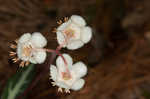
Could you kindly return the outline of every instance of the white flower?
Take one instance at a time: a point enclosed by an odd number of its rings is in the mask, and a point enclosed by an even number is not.
[[[66,92],[70,92],[69,90],[71,89],[75,91],[79,90],[84,87],[85,81],[82,79],[80,78],[84,76],[87,74],[87,69],[86,65],[82,62],[78,62],[74,64],[73,63],[72,58],[67,54],[63,54],[63,56],[67,63],[67,67],[65,64],[62,58],[62,57],[59,56],[56,60],[56,66],[52,65],[50,67],[50,73],[51,79],[55,82],[52,82],[52,84],[57,86],[60,88],[57,90],[62,92],[62,88],[64,88]],[[68,73],[69,71],[69,75]]]
[[[88,26],[86,26],[86,23],[84,19],[80,16],[76,15],[72,15],[70,19],[59,26],[56,30],[57,38],[57,42],[58,40],[59,45],[63,45],[63,47],[67,47],[67,48],[72,50],[77,49],[81,47],[86,43],[87,43],[91,40],[92,34],[92,29]]]
[[[47,41],[44,36],[40,33],[39,32],[35,32],[31,35],[30,33],[26,33],[21,36],[18,41],[17,48],[17,55],[20,60],[27,62],[27,61],[35,64],[39,64],[44,62],[46,58],[46,52],[43,50],[39,50],[37,49],[42,49],[45,45],[46,47]]]

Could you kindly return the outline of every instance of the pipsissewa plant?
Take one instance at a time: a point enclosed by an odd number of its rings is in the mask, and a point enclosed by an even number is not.
[[[69,50],[74,50],[82,47],[82,46],[90,41],[92,37],[92,29],[88,26],[86,26],[86,23],[84,19],[80,16],[76,15],[73,15],[69,18],[64,18],[64,20],[61,20],[57,22],[60,25],[52,32],[55,32],[57,36],[58,47],[55,50],[51,49],[43,48],[47,45],[47,41],[46,39],[42,34],[38,32],[34,32],[33,34],[27,33],[23,34],[19,39],[15,41],[17,45],[13,44],[10,47],[14,50],[10,52],[10,56],[11,56],[14,63],[19,62],[20,62],[19,67],[28,67],[30,63],[35,64],[39,64],[43,63],[46,59],[47,54],[46,52],[50,53],[54,53],[58,55],[58,57],[56,60],[56,66],[51,64],[50,65],[50,77],[54,82],[51,83],[55,86],[59,86],[58,91],[63,92],[62,88],[64,88],[66,93],[70,93],[70,89],[75,91],[79,90],[84,87],[85,82],[81,77],[85,76],[87,73],[87,66],[82,62],[78,62],[74,64],[72,59],[70,55],[66,54],[61,54],[61,52],[60,52],[62,48],[66,48]],[[9,98],[5,98],[3,99],[7,99]]]

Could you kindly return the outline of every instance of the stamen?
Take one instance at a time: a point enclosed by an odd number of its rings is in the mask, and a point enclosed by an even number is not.
[[[29,65],[29,63],[31,62],[27,61],[25,62],[25,66]]]
[[[57,91],[62,93],[63,92],[62,88],[59,87],[58,89],[59,90]]]
[[[11,43],[10,48],[15,49],[17,48],[17,46],[13,44],[12,45]]]
[[[64,22],[68,21],[69,19],[70,18],[66,17],[64,18]]]
[[[19,58],[13,58],[12,61],[13,59],[13,63],[15,63],[19,61]]]
[[[58,23],[56,24],[61,25],[63,23],[62,20],[60,20],[56,22]]]
[[[16,39],[15,41],[16,45],[18,43],[18,39]]]
[[[22,61],[19,66],[22,67],[24,67],[25,63],[26,62]]]
[[[16,55],[16,52],[11,52],[13,51],[9,52],[9,55],[12,56]]]
[[[56,83],[55,82],[51,82],[52,86],[56,86]]]
[[[65,89],[66,94],[67,93],[70,93],[70,90],[69,89]]]

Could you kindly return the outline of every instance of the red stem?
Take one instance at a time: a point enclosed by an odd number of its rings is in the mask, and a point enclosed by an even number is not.
[[[66,60],[62,54],[60,52],[61,47],[62,49],[63,44],[59,46],[58,46],[56,50],[48,49],[45,48],[41,49],[35,49],[38,50],[43,50],[48,52],[55,53],[60,56],[63,60],[65,64],[66,70],[69,74],[69,71],[67,67],[68,65]]]
[[[58,51],[55,52],[63,59],[63,60],[65,64],[66,70],[66,72],[70,75],[71,75],[69,69],[68,68],[68,64],[66,60],[62,54]]]
[[[34,49],[37,51],[47,51],[45,52],[55,53],[56,51],[57,50],[43,48]]]

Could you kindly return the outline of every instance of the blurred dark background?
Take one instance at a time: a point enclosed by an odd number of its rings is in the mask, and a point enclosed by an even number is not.
[[[38,31],[42,33],[47,38],[48,42],[47,47],[54,49],[57,47],[56,34],[52,32],[53,28],[57,27],[57,21],[64,17],[69,17],[74,14],[80,15],[84,17],[89,25],[93,28],[93,37],[90,43],[79,49],[75,51],[68,51],[64,49],[62,52],[66,52],[71,54],[75,61],[83,60],[88,66],[88,74],[85,78],[86,82],[85,86],[82,90],[75,92],[72,91],[71,94],[59,93],[57,91],[57,87],[52,87],[49,78],[49,72],[43,75],[43,77],[33,89],[28,92],[28,99],[95,99],[150,99],[150,32],[150,15],[149,11],[150,7],[150,0],[0,0],[0,91],[1,93],[6,83],[8,78],[16,72],[18,68],[18,64],[13,64],[8,55],[8,51],[10,51],[9,44],[14,40],[20,37],[24,33],[28,32],[30,33]]]

